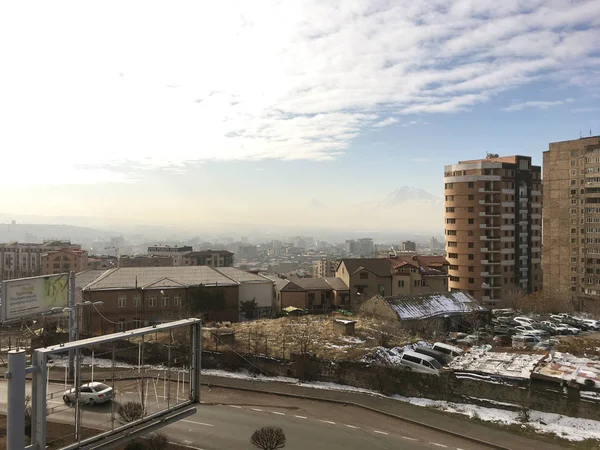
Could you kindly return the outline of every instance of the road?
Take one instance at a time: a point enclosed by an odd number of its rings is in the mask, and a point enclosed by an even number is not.
[[[481,445],[375,413],[354,407],[315,401],[288,398],[267,394],[243,392],[225,389],[203,387],[201,392],[202,404],[198,405],[196,414],[162,429],[170,440],[204,450],[238,450],[255,448],[248,441],[253,431],[265,425],[282,426],[287,437],[286,449],[295,450],[305,449],[310,446],[311,450],[360,449],[434,449],[469,450],[482,449]],[[74,409],[64,405],[60,397],[64,389],[63,385],[50,383],[49,388],[49,421],[74,423]],[[105,428],[111,425],[111,411],[115,409],[115,403],[83,408],[82,422],[84,426]],[[139,392],[131,383],[118,387],[117,401],[139,400]],[[168,389],[158,385],[156,390],[150,387],[148,397],[148,405],[164,407],[164,392]],[[6,411],[6,383],[0,381],[0,410]],[[172,394],[176,397],[176,386],[171,384]]]

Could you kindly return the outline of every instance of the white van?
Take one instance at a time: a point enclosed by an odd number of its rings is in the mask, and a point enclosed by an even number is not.
[[[458,347],[443,343],[439,342],[436,342],[431,349],[439,351],[448,355],[454,358],[458,356],[461,356],[464,352],[464,350]]]
[[[435,375],[439,376],[439,372],[443,366],[433,357],[412,351],[404,351],[401,356],[400,363],[407,370],[411,370],[417,372]]]

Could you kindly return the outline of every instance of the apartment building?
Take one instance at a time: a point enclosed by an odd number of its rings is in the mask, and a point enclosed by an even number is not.
[[[313,269],[313,276],[316,278],[335,277],[335,272],[339,261],[334,259],[321,259],[314,264]]]
[[[17,242],[0,244],[0,280],[7,280],[42,275],[42,255],[52,251],[64,248],[80,250],[82,246],[73,244],[68,241],[45,241],[42,243],[19,243]]]
[[[88,254],[86,250],[63,248],[64,249],[50,251],[41,255],[41,270],[43,275],[66,273],[71,271],[80,272],[87,270],[88,264]]]
[[[173,258],[169,256],[141,255],[133,255],[131,256],[125,255],[119,257],[119,261],[118,263],[119,267],[166,267],[173,266],[174,264]]]
[[[345,240],[345,249],[346,253],[352,255],[357,256],[368,257],[372,256],[375,252],[374,242],[372,238],[363,238],[355,240]]]
[[[458,162],[458,164],[445,166],[444,178],[445,198],[445,226],[447,258],[449,262],[449,286],[451,291],[464,290],[488,307],[498,307],[509,302],[514,296],[516,291],[529,293],[540,290],[542,285],[541,266],[541,215],[542,193],[541,167],[531,165],[531,158],[526,156],[513,156],[501,157],[491,153],[484,159]]]
[[[193,252],[183,255],[183,265],[188,266],[201,266],[224,267],[232,267],[234,260],[234,253],[224,250],[205,250],[201,251]]]
[[[147,253],[154,256],[167,256],[172,258],[173,262],[173,266],[180,266],[184,265],[183,256],[193,251],[192,246],[180,246],[158,245],[150,246],[149,245]]]
[[[543,228],[544,251],[542,258],[545,288],[547,292],[559,295],[563,298],[577,301],[580,307],[589,302],[600,303],[600,135],[574,140],[550,143],[549,150],[543,153],[544,183],[544,205]]]

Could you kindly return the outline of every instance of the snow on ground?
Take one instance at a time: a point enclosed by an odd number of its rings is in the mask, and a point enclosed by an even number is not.
[[[357,337],[353,336],[345,336],[341,339],[345,342],[355,344],[362,344],[366,342],[366,341]]]
[[[588,439],[599,439],[600,422],[587,419],[574,418],[555,414],[529,410],[529,421],[522,421],[519,416],[520,412],[494,408],[490,408],[469,404],[455,403],[421,398],[394,396],[393,399],[418,406],[435,408],[446,412],[460,414],[485,421],[498,423],[507,425],[514,424],[531,427],[541,433],[554,434],[564,439],[572,441],[580,441]],[[247,373],[235,373],[219,370],[202,370],[202,374],[241,379],[249,379],[266,382],[272,381],[290,383],[309,388],[356,392],[382,397],[386,397],[370,390],[332,383],[324,382],[305,383],[293,378],[277,377],[253,376]],[[517,406],[508,403],[496,402],[496,404],[504,406]],[[494,402],[486,399],[478,399],[490,402]]]
[[[396,347],[389,349],[385,347],[376,347],[373,351],[366,355],[361,360],[362,362],[383,364],[390,365],[400,365],[401,356],[404,351],[411,350],[419,346],[426,347],[433,347],[430,343],[423,341],[419,341],[402,347]]]

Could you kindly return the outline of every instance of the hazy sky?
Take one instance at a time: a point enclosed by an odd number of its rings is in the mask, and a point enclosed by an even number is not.
[[[419,222],[419,218],[365,211],[359,204],[381,199],[401,185],[415,185],[441,197],[443,164],[484,156],[486,152],[532,155],[539,165],[549,142],[600,133],[600,0],[325,1],[279,1],[155,2],[147,1],[3,2],[0,6],[0,144],[2,155],[0,210],[17,214],[107,216],[170,224],[214,220],[266,223],[311,223],[317,220],[332,225],[341,220],[363,224]],[[326,206],[310,210],[311,199],[317,199]]]

